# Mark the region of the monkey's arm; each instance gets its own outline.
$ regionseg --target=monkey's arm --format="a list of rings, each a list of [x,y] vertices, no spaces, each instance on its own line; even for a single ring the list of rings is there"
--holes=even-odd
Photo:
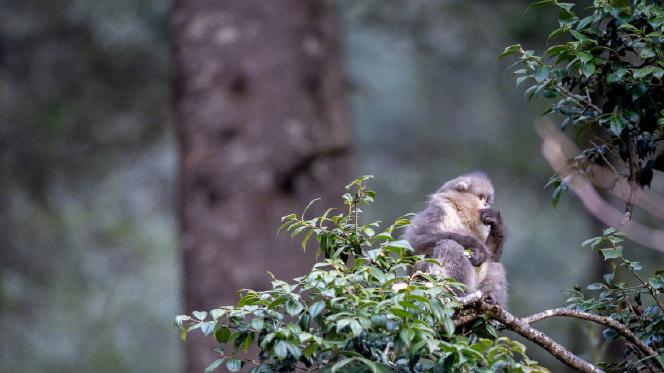
[[[480,218],[482,223],[490,226],[490,232],[486,244],[492,255],[492,260],[498,262],[502,254],[503,245],[506,237],[506,231],[502,221],[502,218],[499,211],[494,209],[480,209]]]
[[[428,257],[433,257],[434,253],[433,251],[442,240],[450,240],[454,241],[464,248],[471,249],[471,257],[468,258],[473,266],[478,266],[485,262],[489,256],[489,252],[484,244],[474,237],[450,232],[431,232],[424,229],[415,228],[412,232],[407,232],[406,236],[417,255],[424,255]]]

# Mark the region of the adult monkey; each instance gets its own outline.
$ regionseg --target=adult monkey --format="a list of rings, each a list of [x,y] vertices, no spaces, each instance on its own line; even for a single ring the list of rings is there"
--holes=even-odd
[[[404,236],[415,250],[416,254],[439,260],[440,266],[421,263],[416,265],[417,269],[456,279],[466,285],[469,291],[481,290],[486,300],[504,307],[507,302],[507,284],[505,271],[500,259],[505,238],[505,231],[499,211],[491,208],[494,198],[494,186],[485,173],[477,171],[462,175],[443,184],[431,197],[426,208],[412,218],[412,225],[406,229]],[[471,252],[466,256],[467,247]]]

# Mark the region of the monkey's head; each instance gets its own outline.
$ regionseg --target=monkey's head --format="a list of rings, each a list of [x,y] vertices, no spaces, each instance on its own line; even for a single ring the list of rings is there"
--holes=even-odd
[[[463,201],[465,205],[470,204],[478,209],[490,208],[494,200],[494,188],[491,181],[486,174],[480,171],[476,171],[464,174],[443,184],[436,192],[434,196],[446,197],[458,201]]]

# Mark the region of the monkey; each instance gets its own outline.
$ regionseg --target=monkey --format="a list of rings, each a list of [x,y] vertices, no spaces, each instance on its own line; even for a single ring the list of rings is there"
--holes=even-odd
[[[426,208],[415,215],[410,226],[405,229],[404,236],[414,249],[416,254],[436,259],[441,262],[441,267],[420,263],[415,268],[455,279],[463,283],[469,291],[481,290],[487,302],[505,306],[507,302],[507,284],[505,270],[500,261],[505,237],[505,231],[499,211],[491,208],[494,198],[494,187],[487,175],[479,171],[464,174],[443,184],[430,198]],[[469,256],[465,251],[466,247],[470,249]]]

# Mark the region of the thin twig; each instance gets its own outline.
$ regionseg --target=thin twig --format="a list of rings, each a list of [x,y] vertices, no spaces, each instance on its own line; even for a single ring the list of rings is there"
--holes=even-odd
[[[603,112],[600,108],[593,103],[590,99],[580,95],[575,94],[560,84],[557,84],[556,87],[562,95],[579,101],[595,111],[599,114]]]

